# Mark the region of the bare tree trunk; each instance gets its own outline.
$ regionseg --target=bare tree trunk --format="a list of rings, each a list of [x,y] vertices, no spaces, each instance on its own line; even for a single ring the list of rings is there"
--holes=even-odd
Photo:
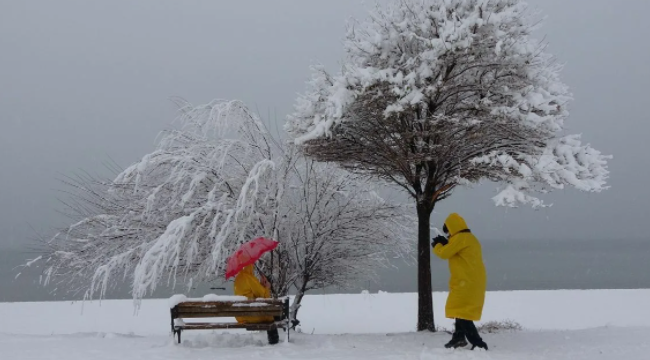
[[[417,331],[427,331],[436,332],[435,326],[433,310],[431,275],[431,269],[430,265],[431,259],[430,232],[430,223],[431,205],[425,204],[417,204],[418,224],[418,316]]]
[[[291,319],[295,319],[297,318],[297,314],[299,310],[300,306],[300,304],[305,294],[305,290],[304,289],[300,289],[294,298],[293,305],[292,303],[291,310]]]
[[[294,299],[291,309],[292,315],[291,313],[291,318],[296,320],[298,311],[300,307],[301,302],[307,290],[307,285],[310,280],[310,275],[304,274],[302,278],[302,282]],[[307,260],[309,265],[311,263]]]

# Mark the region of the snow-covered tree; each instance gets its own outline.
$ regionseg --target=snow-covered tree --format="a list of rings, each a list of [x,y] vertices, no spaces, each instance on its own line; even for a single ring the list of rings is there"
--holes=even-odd
[[[487,180],[501,184],[501,190],[493,199],[497,205],[513,206],[526,203],[538,208],[545,204],[535,195],[570,186],[583,191],[598,192],[606,188],[608,157],[582,142],[579,135],[566,135],[563,131],[572,95],[560,78],[561,67],[547,51],[545,43],[532,39],[526,4],[517,0],[399,0],[385,8],[377,7],[366,22],[354,22],[349,28],[344,46],[346,53],[340,73],[331,74],[316,66],[306,92],[298,98],[294,113],[289,117],[286,128],[307,155],[318,161],[335,162],[352,171],[381,178],[397,185],[415,200],[418,217],[418,330],[434,330],[431,289],[430,258],[430,215],[438,202],[449,197],[454,189]]]
[[[162,132],[155,151],[121,172],[113,181],[105,182],[83,177],[71,182],[73,198],[69,203],[75,223],[57,234],[48,244],[45,271],[45,283],[60,281],[74,284],[74,290],[85,290],[85,298],[103,297],[107,289],[118,281],[130,280],[134,299],[140,299],[162,283],[190,286],[223,276],[227,257],[242,243],[259,236],[268,236],[280,242],[280,247],[264,258],[260,268],[271,280],[274,296],[286,295],[293,286],[297,291],[294,312],[306,291],[331,286],[346,287],[363,276],[371,276],[376,267],[384,264],[389,254],[400,254],[408,250],[409,219],[400,206],[390,204],[379,198],[368,182],[331,164],[321,164],[302,157],[293,144],[276,142],[258,118],[238,101],[215,101],[203,106],[182,105],[177,129]]]
[[[414,224],[403,207],[387,203],[376,194],[373,186],[365,179],[360,178],[331,164],[320,164],[307,159],[301,159],[292,166],[291,173],[291,190],[285,189],[281,206],[278,208],[281,220],[276,228],[276,236],[284,246],[277,256],[287,260],[273,262],[277,265],[273,278],[280,284],[294,284],[297,294],[295,303],[299,304],[306,291],[332,286],[343,289],[348,288],[360,279],[374,276],[372,270],[387,264],[388,254],[405,254],[410,249],[409,240],[413,233]],[[283,271],[293,278],[285,279],[277,274]],[[286,289],[279,289],[278,294],[286,293]],[[266,266],[263,272],[272,273]],[[288,270],[287,264],[297,268]]]

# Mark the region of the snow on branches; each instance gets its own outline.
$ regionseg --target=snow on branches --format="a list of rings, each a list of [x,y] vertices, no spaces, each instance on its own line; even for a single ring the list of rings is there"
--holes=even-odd
[[[570,185],[580,190],[598,192],[606,188],[608,157],[580,141],[580,136],[563,134],[564,123],[568,115],[568,104],[572,98],[567,86],[560,80],[561,67],[546,50],[545,45],[529,36],[533,27],[526,21],[527,4],[517,0],[399,0],[384,8],[378,6],[366,22],[355,22],[349,27],[345,44],[346,55],[340,74],[329,74],[321,67],[314,67],[306,92],[297,99],[296,106],[285,127],[307,154],[318,160],[338,162],[349,169],[386,178],[400,185],[420,201],[434,194],[441,200],[456,186],[470,184],[486,179],[505,184],[503,191],[493,199],[499,205],[515,206],[522,203],[539,206],[543,203],[534,195]]]
[[[405,235],[411,227],[403,209],[380,199],[369,183],[332,165],[315,163],[300,156],[291,144],[280,144],[266,131],[261,121],[240,102],[218,100],[202,106],[182,105],[177,128],[162,132],[154,151],[123,171],[111,183],[82,178],[74,184],[76,200],[70,204],[77,222],[55,236],[49,243],[50,253],[46,257],[46,282],[61,281],[73,283],[87,298],[104,296],[108,288],[118,280],[125,279],[131,282],[133,298],[140,299],[164,282],[173,285],[178,281],[189,287],[198,282],[213,280],[223,274],[227,257],[242,243],[258,236],[267,236],[279,241],[280,245],[273,255],[263,259],[262,267],[272,281],[274,295],[285,295],[292,286],[301,292],[332,285],[345,287],[357,277],[372,275],[374,266],[382,264],[389,253],[401,253],[409,248]]]

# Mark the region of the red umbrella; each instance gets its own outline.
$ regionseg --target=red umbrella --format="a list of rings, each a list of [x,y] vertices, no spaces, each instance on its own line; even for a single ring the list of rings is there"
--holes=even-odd
[[[228,258],[226,270],[226,279],[236,275],[238,273],[246,266],[254,264],[265,253],[274,249],[278,246],[279,242],[264,237],[260,237],[242,244],[238,250]]]

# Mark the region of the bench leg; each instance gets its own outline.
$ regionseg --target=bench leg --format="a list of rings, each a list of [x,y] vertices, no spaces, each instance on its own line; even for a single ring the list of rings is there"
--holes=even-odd
[[[286,321],[286,342],[289,343],[290,341],[290,333],[292,325],[291,317],[291,313],[289,311]]]
[[[290,340],[290,334],[292,322],[291,321],[291,310],[290,306],[289,299],[290,298],[286,297],[283,305],[286,318],[284,319],[286,322],[285,328],[286,332],[286,343],[288,344]]]
[[[181,331],[183,330],[178,329],[180,330],[176,330],[175,332],[175,336],[177,334],[178,341],[177,341],[179,345],[181,342]]]

